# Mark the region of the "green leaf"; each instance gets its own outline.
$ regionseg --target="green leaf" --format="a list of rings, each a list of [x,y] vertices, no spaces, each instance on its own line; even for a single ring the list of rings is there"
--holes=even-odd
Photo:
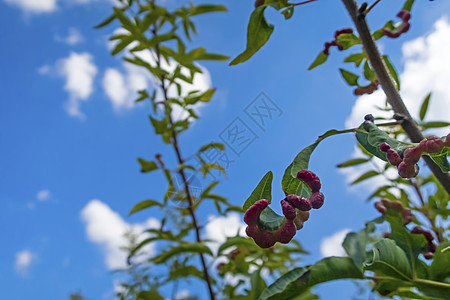
[[[425,98],[421,105],[420,112],[419,117],[420,115],[420,120],[423,121],[427,112],[429,104],[429,103],[431,96],[432,93],[430,92]]]
[[[158,201],[152,200],[145,200],[143,201],[142,201],[133,206],[129,213],[129,217],[130,216],[135,213],[150,207],[157,206],[161,207],[161,205]]]
[[[264,230],[273,231],[279,230],[284,224],[286,220],[284,216],[281,216],[274,212],[270,207],[266,207],[261,213],[258,220],[258,227]]]
[[[362,158],[354,158],[356,159],[351,159],[341,163],[336,166],[339,168],[343,168],[357,165],[365,163],[369,161],[370,161],[370,159]]]
[[[367,254],[366,247],[369,240],[369,234],[375,231],[375,226],[374,222],[368,222],[365,228],[358,233],[354,232],[347,234],[342,244],[342,245],[346,252],[348,256],[352,259],[356,266],[360,268],[361,272],[363,271],[364,264],[367,258]]]
[[[201,95],[199,100],[203,102],[209,102],[215,92],[216,89],[214,88],[210,88],[212,89],[209,89],[202,94]]]
[[[255,271],[250,275],[250,280],[251,288],[250,293],[251,299],[258,299],[262,292],[266,289],[267,285],[263,278],[262,278],[260,273],[260,269],[259,269]]]
[[[405,10],[410,11],[415,0],[407,0],[404,5],[402,9]]]
[[[397,90],[400,90],[400,81],[397,73],[394,67],[390,61],[388,57],[389,56],[383,55],[383,59],[387,67],[392,78],[393,78],[397,88]]]
[[[366,263],[366,269],[374,272],[380,275],[390,276],[398,279],[405,280],[411,280],[413,277],[413,273],[407,256],[405,252],[398,246],[394,240],[388,239],[382,239],[375,243],[371,252],[372,257],[370,262]]]
[[[141,172],[146,173],[146,172],[150,172],[158,169],[158,165],[153,161],[148,161],[141,158],[138,158],[138,162],[140,163],[141,167]]]
[[[380,29],[375,31],[372,35],[375,41],[376,41],[383,37],[384,35],[383,29],[382,28]]]
[[[115,55],[122,51],[122,50],[132,42],[134,41],[134,37],[132,36],[126,35],[128,36],[123,37],[120,42],[117,43],[115,47],[114,47],[112,51],[112,55]]]
[[[215,12],[225,12],[229,10],[223,5],[215,5],[205,4],[203,5],[199,5],[192,8],[190,14],[193,16],[206,13]]]
[[[352,180],[351,185],[353,185],[375,176],[380,175],[381,174],[376,171],[372,170],[363,174],[353,181]]]
[[[310,158],[313,152],[317,146],[320,142],[321,141],[316,141],[316,142],[305,148],[299,153],[297,155],[294,159],[292,163],[291,176],[295,177],[296,179],[298,171],[306,170],[308,169]]]
[[[407,143],[402,142],[392,138],[385,132],[379,129],[374,123],[370,122],[364,122],[359,128],[355,135],[357,139],[359,144],[366,150],[370,153],[387,162],[386,154],[379,149],[379,145],[384,142],[390,145],[390,147],[398,152],[400,152],[408,148],[412,147],[412,145]]]
[[[227,175],[226,170],[221,165],[214,163],[206,163],[202,165],[202,167],[198,170],[200,170],[203,176],[205,176],[213,169],[219,170],[221,172],[225,175]]]
[[[312,153],[319,143],[324,139],[331,136],[339,134],[351,132],[347,130],[340,131],[333,129],[328,131],[319,137],[315,142],[298,153],[294,160],[286,169],[282,179],[282,188],[285,193],[290,194],[296,194],[300,196],[307,197],[309,198],[311,192],[307,186],[300,180],[297,179],[297,173],[302,170],[308,169],[309,161]]]
[[[137,293],[137,300],[164,300],[164,298],[156,291],[141,291]]]
[[[93,27],[96,29],[103,27],[109,24],[114,20],[116,19],[116,15],[114,14],[113,14],[99,24]]]
[[[322,51],[321,51],[314,61],[309,67],[308,70],[311,70],[320,65],[326,62],[328,58],[329,55],[327,55]]]
[[[450,251],[442,251],[446,248],[450,247],[450,242],[445,242],[440,244],[439,244],[436,250],[433,261],[431,265],[431,279],[436,281],[445,282],[449,283],[450,277]]]
[[[274,26],[268,23],[264,16],[264,12],[267,6],[268,5],[261,5],[254,10],[252,14],[248,25],[247,38],[247,45],[246,50],[234,59],[229,65],[235,65],[246,61],[252,57],[268,40],[274,29]]]
[[[212,148],[219,149],[217,150],[224,151],[225,149],[225,147],[223,143],[209,143],[211,144],[204,145],[197,151],[199,152],[203,152],[208,150]]]
[[[367,56],[365,52],[360,52],[362,53],[358,53],[352,54],[345,58],[344,61],[345,62],[351,63],[351,62],[355,63],[356,67],[359,67],[363,60],[367,58]]]
[[[170,271],[170,279],[173,280],[190,277],[196,277],[202,280],[204,279],[204,277],[203,272],[198,269],[197,267],[193,266],[183,266],[179,268],[175,268]]]
[[[223,244],[222,243],[218,249],[218,254],[219,256],[223,254],[223,252],[231,247],[244,248],[251,250],[249,249],[261,249],[254,243],[253,239],[246,237],[237,236],[233,237],[229,237]]]
[[[340,71],[342,76],[347,83],[348,84],[351,86],[357,86],[358,84],[358,80],[359,76],[355,74],[345,70],[341,68],[339,69]]]
[[[259,299],[262,300],[278,300],[289,299],[307,292],[312,287],[318,284],[329,281],[341,279],[360,279],[364,276],[349,257],[328,257],[308,267],[304,267],[296,268],[285,274],[278,279],[265,290],[261,295]]]
[[[284,16],[286,20],[291,18],[293,16],[294,12],[294,8],[295,7],[292,6],[288,7],[281,12]]]
[[[355,35],[351,33],[347,34],[342,34],[337,37],[337,43],[341,45],[343,48],[343,50],[345,50],[353,46],[361,43],[360,38]]]
[[[168,131],[168,128],[169,122],[167,118],[160,120],[155,119],[150,116],[150,120],[154,128],[156,134],[162,134]]]
[[[169,259],[176,255],[184,253],[199,253],[208,254],[212,256],[214,256],[213,255],[210,249],[205,245],[201,243],[184,243],[177,246],[173,247],[168,250],[163,252],[159,255],[153,258],[152,261],[156,264],[160,264],[165,262]]]
[[[122,9],[117,8],[113,8],[115,13],[115,15],[119,20],[122,25],[122,27],[129,31],[133,33],[136,32],[136,27],[131,20],[127,17]]]
[[[272,198],[271,191],[272,189],[273,173],[270,171],[266,173],[257,186],[253,191],[250,196],[245,202],[242,207],[243,207],[244,211],[245,211],[257,201],[263,199],[267,199],[270,203]]]
[[[448,157],[450,153],[450,148],[448,147],[444,147],[444,148],[441,152],[437,153],[428,154],[428,155],[440,168],[442,172],[447,173],[445,172],[450,172],[450,164],[448,160]]]
[[[438,128],[450,126],[450,122],[440,121],[429,121],[431,122],[422,123],[421,125],[423,129],[423,130],[431,128]]]
[[[364,65],[364,77],[371,82],[373,82],[378,79],[377,78],[374,72],[369,65],[370,64],[366,61]]]

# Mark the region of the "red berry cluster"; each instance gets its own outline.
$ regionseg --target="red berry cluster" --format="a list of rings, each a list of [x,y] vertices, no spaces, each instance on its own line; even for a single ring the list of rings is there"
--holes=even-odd
[[[427,137],[420,142],[418,146],[406,149],[403,153],[403,159],[398,152],[390,148],[389,144],[385,143],[380,143],[379,148],[381,151],[386,153],[386,157],[389,162],[393,165],[398,167],[398,173],[401,177],[406,178],[411,178],[417,176],[419,168],[417,164],[421,157],[424,152],[429,153],[437,153],[443,150],[443,146],[450,146],[450,133],[446,138],[445,142],[440,138],[436,136]]]
[[[244,222],[248,225],[246,229],[246,234],[254,239],[255,243],[262,248],[272,247],[276,242],[287,243],[293,238],[297,230],[301,229],[303,225],[309,218],[309,211],[311,208],[318,209],[324,204],[324,195],[320,192],[321,184],[319,178],[312,172],[307,170],[303,170],[297,173],[297,178],[307,184],[311,190],[311,194],[310,199],[293,194],[287,195],[285,199],[281,200],[282,212],[286,219],[285,223],[277,230],[266,230],[259,227],[258,222],[261,213],[269,204],[268,199],[262,199],[255,202],[246,212],[244,216]]]
[[[430,231],[422,229],[422,228],[415,226],[411,231],[411,233],[416,234],[423,234],[427,241],[427,251],[424,253],[423,254],[426,259],[432,259],[436,250],[436,246],[433,242],[433,236]]]
[[[409,30],[410,26],[409,19],[410,21],[411,16],[410,12],[407,10],[401,10],[396,16],[403,20],[402,21],[401,25],[396,28],[392,30],[388,28],[383,28],[383,33],[387,36],[391,38],[396,38],[400,36],[401,34],[406,32]]]
[[[381,214],[385,215],[387,211],[387,208],[390,208],[401,213],[404,225],[409,224],[413,219],[413,215],[410,209],[405,207],[398,201],[391,201],[384,198],[379,201],[375,202],[375,207]],[[411,231],[412,234],[423,234],[426,239],[428,244],[427,247],[427,251],[423,254],[426,259],[432,259],[436,250],[436,246],[433,242],[433,236],[430,231],[421,228],[416,226]],[[389,234],[384,234],[384,237],[389,237]]]
[[[353,33],[353,30],[350,28],[344,28],[346,29],[338,30],[336,31],[334,36],[335,38],[334,40],[330,42],[326,42],[324,45],[324,49],[323,52],[325,55],[329,55],[329,51],[330,47],[335,46],[341,51],[343,50],[343,46],[338,43],[337,40],[338,36],[342,34],[349,34]]]
[[[381,214],[385,215],[387,211],[387,208],[390,208],[401,213],[403,221],[403,224],[406,225],[413,221],[413,215],[410,209],[408,208],[403,207],[402,203],[398,201],[391,201],[385,198],[384,198],[379,201],[375,202],[375,207]]]

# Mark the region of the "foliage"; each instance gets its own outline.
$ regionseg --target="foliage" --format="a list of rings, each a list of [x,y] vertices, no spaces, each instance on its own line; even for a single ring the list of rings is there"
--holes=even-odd
[[[223,151],[225,145],[218,143],[200,145],[197,152],[184,157],[179,137],[198,118],[195,109],[197,103],[212,101],[216,89],[186,92],[181,84],[191,84],[196,75],[202,72],[198,62],[205,60],[226,61],[226,56],[209,52],[203,47],[189,49],[189,42],[196,33],[194,16],[226,11],[225,6],[205,4],[183,6],[171,11],[153,1],[133,0],[122,0],[122,5],[113,9],[114,13],[97,27],[102,28],[116,20],[123,30],[110,38],[116,42],[112,55],[123,54],[124,60],[149,72],[158,84],[153,91],[140,90],[136,102],[147,101],[151,108],[149,120],[156,134],[175,151],[177,164],[171,167],[160,153],[152,159],[137,158],[142,173],[161,173],[166,180],[167,189],[164,195],[159,195],[135,204],[129,214],[158,212],[161,217],[160,228],[146,230],[146,238],[130,237],[128,273],[131,277],[130,282],[122,284],[123,292],[117,295],[121,299],[161,299],[167,286],[171,285],[175,293],[178,281],[200,281],[206,284],[210,298],[241,299],[318,299],[310,291],[323,282],[341,279],[366,279],[372,286],[374,291],[383,296],[422,299],[445,299],[450,293],[450,255],[448,238],[449,226],[438,220],[447,220],[450,214],[448,191],[434,172],[417,175],[417,164],[422,154],[428,157],[444,172],[448,172],[449,136],[441,138],[434,137],[414,143],[406,141],[406,126],[417,126],[421,130],[449,126],[447,121],[424,122],[424,118],[430,104],[431,92],[424,100],[419,113],[420,120],[413,121],[396,114],[394,120],[368,115],[359,128],[328,131],[300,152],[287,167],[280,185],[287,198],[281,202],[284,216],[279,216],[267,206],[271,201],[273,173],[268,171],[240,209],[230,204],[227,199],[212,192],[219,182],[211,182],[200,195],[194,195],[187,174],[205,176],[215,169],[225,173],[223,166],[206,162],[201,154],[211,148]],[[311,265],[300,266],[300,255],[307,252],[294,239],[287,246],[274,241],[289,242],[280,238],[284,229],[292,221],[299,231],[307,219],[311,208],[319,208],[323,203],[323,195],[319,192],[321,184],[317,176],[308,169],[313,152],[324,138],[344,133],[354,133],[363,156],[339,163],[340,169],[371,164],[371,169],[354,180],[353,185],[377,176],[385,177],[387,184],[379,187],[367,200],[383,199],[374,204],[383,216],[366,223],[362,231],[349,233],[343,244],[347,257],[327,257]],[[341,51],[360,48],[344,58],[347,68],[340,68],[340,74],[356,95],[371,94],[383,83],[376,68],[384,69],[397,91],[401,85],[395,66],[387,56],[380,56],[379,62],[374,62],[367,45],[366,36],[357,36],[350,27],[335,31],[334,41],[328,42],[308,69],[312,70],[329,60],[331,46]],[[286,0],[258,0],[248,22],[246,49],[230,62],[231,66],[247,61],[268,42],[275,28],[267,21],[264,14],[266,9],[276,9],[288,20],[293,16],[294,10],[309,2],[291,3]],[[246,212],[247,231],[257,242],[237,234],[219,245],[217,253],[212,252],[211,243],[202,238],[202,218],[198,218],[198,207],[209,203],[211,199],[218,214],[225,214],[231,211]],[[384,37],[396,38],[408,31],[413,0],[406,0],[398,16],[403,22],[398,25],[391,21],[371,34],[370,40],[378,40]],[[363,22],[371,9],[365,4],[359,10],[354,22]],[[159,251],[153,256],[148,256],[144,249],[151,244],[157,244]],[[389,224],[390,232],[380,235],[378,229],[382,223]],[[233,276],[239,280],[235,286],[226,281],[227,276]],[[185,157],[195,157],[200,164],[194,165]],[[262,248],[257,246],[269,238],[273,240]],[[394,112],[390,104],[380,110]],[[392,172],[397,166],[399,176],[392,177]],[[211,268],[213,260],[224,261]],[[173,115],[176,110],[182,110],[181,117]],[[433,187],[432,192],[425,193],[424,187]],[[417,160],[411,158],[418,148]],[[138,261],[140,256],[145,256],[144,263]],[[176,94],[170,93],[172,86],[177,90]],[[258,230],[256,235],[251,235],[251,230]],[[300,202],[308,204],[302,209]],[[429,146],[432,140],[437,146]],[[353,1],[343,0],[346,5]],[[151,268],[153,276],[147,275]]]

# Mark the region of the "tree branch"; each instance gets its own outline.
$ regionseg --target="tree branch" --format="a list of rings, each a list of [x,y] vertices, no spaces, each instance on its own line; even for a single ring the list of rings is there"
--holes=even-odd
[[[370,63],[388,99],[389,104],[392,106],[394,112],[403,117],[403,121],[401,125],[412,142],[419,143],[424,137],[420,130],[412,118],[397,90],[386,66],[377,48],[366,21],[364,12],[359,11],[359,7],[354,0],[342,0],[348,11],[355,25],[360,37],[361,41]],[[450,195],[450,173],[443,173],[430,157],[426,156],[422,156],[430,169],[447,192]]]
[[[194,203],[187,178],[183,168],[178,171],[182,179],[184,188],[188,202],[188,210],[191,217],[196,236],[196,240],[199,244],[202,242],[200,234],[200,230],[194,209]],[[184,164],[184,160],[182,156],[180,147],[178,141],[178,135],[175,129],[173,120],[170,113],[168,115],[169,122],[172,128],[172,145],[175,151],[179,165]],[[207,284],[211,300],[215,300],[215,295],[212,287],[212,283],[209,274],[205,259],[203,253],[199,253],[200,258],[203,270],[204,278]],[[164,102],[166,102],[169,100],[168,93],[168,88],[165,83],[165,76],[161,74],[160,81],[160,87],[163,92]],[[161,56],[159,48],[159,44],[155,45],[156,59],[156,63],[159,68],[161,67]],[[156,36],[157,34],[157,28],[155,24],[152,31],[153,35]]]

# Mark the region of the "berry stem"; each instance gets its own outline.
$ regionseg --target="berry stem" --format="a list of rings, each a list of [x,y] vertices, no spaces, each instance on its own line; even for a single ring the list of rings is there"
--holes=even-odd
[[[365,19],[365,13],[361,12],[355,0],[342,0],[353,21],[360,36],[361,42],[366,53],[369,61],[387,97],[389,103],[392,107],[395,113],[404,116],[404,118],[401,124],[402,127],[412,142],[419,143],[424,137],[420,130],[412,118],[397,90],[386,66],[378,50]],[[431,158],[427,156],[423,156],[423,158],[432,172],[444,188],[449,195],[450,193],[450,174],[442,172],[438,165],[435,164]]]

